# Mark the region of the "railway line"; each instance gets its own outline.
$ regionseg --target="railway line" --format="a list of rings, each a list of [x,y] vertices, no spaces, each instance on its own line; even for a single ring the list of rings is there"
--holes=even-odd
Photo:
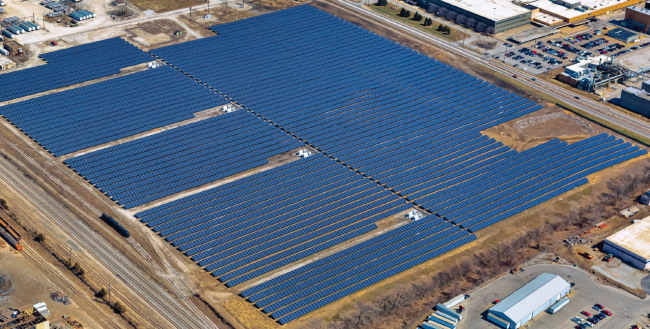
[[[637,120],[625,114],[595,101],[587,99],[580,99],[578,94],[564,88],[539,79],[533,80],[534,76],[530,74],[501,63],[492,61],[488,58],[481,55],[458,44],[447,41],[371,11],[365,8],[360,4],[354,4],[346,0],[333,0],[326,3],[341,9],[353,12],[380,22],[395,29],[399,32],[407,34],[429,42],[443,49],[474,61],[493,70],[508,76],[517,75],[520,82],[539,91],[550,95],[589,114],[593,115],[610,122],[644,137],[650,138],[650,123]]]
[[[112,247],[108,241],[79,220],[62,205],[50,196],[44,193],[32,182],[25,180],[24,175],[11,163],[3,158],[0,162],[0,177],[28,202],[34,206],[42,215],[64,231],[68,233],[72,239],[94,256],[105,268],[122,280],[124,284],[132,290],[155,310],[159,312],[169,323],[158,326],[180,328],[218,328],[206,316],[198,312],[197,308],[189,305],[189,301],[183,298],[179,301],[171,295],[141,270]]]

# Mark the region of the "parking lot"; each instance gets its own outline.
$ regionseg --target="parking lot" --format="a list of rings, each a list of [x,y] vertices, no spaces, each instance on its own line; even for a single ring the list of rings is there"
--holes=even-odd
[[[590,274],[580,269],[567,265],[534,265],[524,268],[523,272],[512,274],[508,274],[470,293],[471,297],[467,300],[460,304],[466,308],[458,327],[460,329],[494,329],[498,327],[485,319],[485,312],[493,306],[492,301],[504,298],[540,274],[545,272],[559,275],[570,283],[575,283],[569,296],[570,302],[555,314],[543,313],[534,318],[524,326],[533,329],[543,329],[574,328],[577,324],[571,320],[577,316],[588,318],[580,312],[587,311],[592,315],[597,312],[591,307],[597,303],[603,304],[604,308],[612,313],[612,317],[607,317],[594,326],[594,328],[629,328],[648,312],[650,305],[650,299],[642,300],[622,290],[596,283]]]
[[[606,36],[608,30],[617,27],[601,19],[596,22],[590,22],[587,28],[577,30],[570,34],[560,33],[524,44],[518,45],[507,42],[500,43],[495,50],[491,51],[492,58],[504,62],[529,73],[537,75],[559,67],[571,65],[578,56],[584,57],[604,55],[616,58],[627,59],[637,54],[642,57],[646,49],[650,49],[650,41],[647,37],[638,42],[626,45],[622,42]]]

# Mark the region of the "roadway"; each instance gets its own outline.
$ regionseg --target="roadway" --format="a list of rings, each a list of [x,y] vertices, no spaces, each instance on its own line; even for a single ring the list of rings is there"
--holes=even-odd
[[[25,202],[32,205],[47,220],[58,227],[80,246],[91,255],[107,270],[112,273],[155,311],[164,317],[169,322],[165,324],[151,324],[158,327],[171,328],[206,328],[217,329],[216,325],[206,316],[202,313],[188,300],[179,295],[178,289],[173,287],[177,295],[172,294],[153,277],[132,262],[112,245],[106,238],[91,228],[81,219],[74,214],[64,205],[49,194],[44,192],[33,180],[27,179],[24,173],[6,158],[0,156],[0,178],[13,188],[15,192],[23,198]],[[145,310],[131,310],[139,313]],[[142,314],[146,319],[146,314]]]
[[[330,4],[344,10],[353,12],[381,23],[385,26],[390,27],[408,35],[417,37],[449,52],[466,58],[507,76],[517,76],[520,83],[552,96],[580,110],[647,138],[650,138],[650,122],[640,121],[599,102],[582,98],[577,94],[568,89],[540,79],[533,80],[535,76],[499,62],[490,60],[488,56],[481,55],[472,50],[466,48],[462,45],[450,42],[379,14],[368,9],[361,3],[352,3],[347,0],[331,0]]]

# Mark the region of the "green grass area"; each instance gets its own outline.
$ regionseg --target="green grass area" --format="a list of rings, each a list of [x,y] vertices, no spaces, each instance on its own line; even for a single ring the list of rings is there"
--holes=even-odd
[[[644,137],[610,122],[585,112],[565,103],[558,99],[545,93],[541,93],[535,89],[517,80],[480,65],[475,65],[473,68],[500,81],[504,84],[510,85],[515,90],[528,96],[528,97],[538,101],[544,101],[551,103],[593,122],[616,132],[624,136],[640,143],[646,146],[650,146],[650,139]]]
[[[440,24],[434,21],[432,26],[425,27],[423,24],[424,20],[420,21],[415,21],[409,18],[398,16],[401,6],[394,10],[392,9],[393,5],[390,4],[386,6],[378,6],[375,4],[371,4],[367,6],[367,7],[376,12],[400,22],[404,23],[413,27],[449,41],[458,41],[463,39],[464,33],[460,31],[456,30],[452,28],[450,34],[443,33],[436,30]],[[411,17],[413,17],[414,13],[413,11]],[[448,24],[443,24],[448,26]]]

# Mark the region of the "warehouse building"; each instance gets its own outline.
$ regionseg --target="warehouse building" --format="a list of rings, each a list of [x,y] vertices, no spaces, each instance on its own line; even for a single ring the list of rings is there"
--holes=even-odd
[[[561,24],[562,22],[571,23],[575,23],[583,21],[592,17],[611,13],[613,11],[623,9],[629,6],[633,6],[638,4],[642,1],[636,0],[548,0],[520,0],[525,4],[545,14],[551,15],[559,19],[558,21],[548,21],[553,24]]]
[[[637,6],[633,6],[626,8],[624,26],[647,33],[650,33],[650,2],[646,2],[645,4]]]
[[[511,329],[519,328],[537,315],[545,311],[559,300],[568,294],[571,286],[569,283],[557,275],[547,273],[543,273],[510,295],[488,310],[487,318],[502,328]]]
[[[606,238],[604,242],[603,252],[610,253],[624,262],[642,270],[646,270],[650,269],[650,216],[643,219]]]
[[[468,0],[419,0],[424,7],[430,7],[432,4],[438,13],[441,8],[448,11],[452,11],[468,19],[472,19],[476,22],[476,26],[483,25],[494,30],[494,33],[499,33],[531,23],[532,17],[532,11],[516,4],[509,0],[494,0],[489,2]],[[474,28],[480,31],[480,28]]]
[[[620,103],[619,104],[623,107],[631,111],[638,113],[647,117],[650,117],[650,80],[643,82],[641,89],[639,89],[632,87],[628,87],[621,91]]]
[[[607,33],[608,36],[623,42],[626,43],[631,43],[639,39],[639,35],[636,33],[620,28],[616,28],[611,30]]]

